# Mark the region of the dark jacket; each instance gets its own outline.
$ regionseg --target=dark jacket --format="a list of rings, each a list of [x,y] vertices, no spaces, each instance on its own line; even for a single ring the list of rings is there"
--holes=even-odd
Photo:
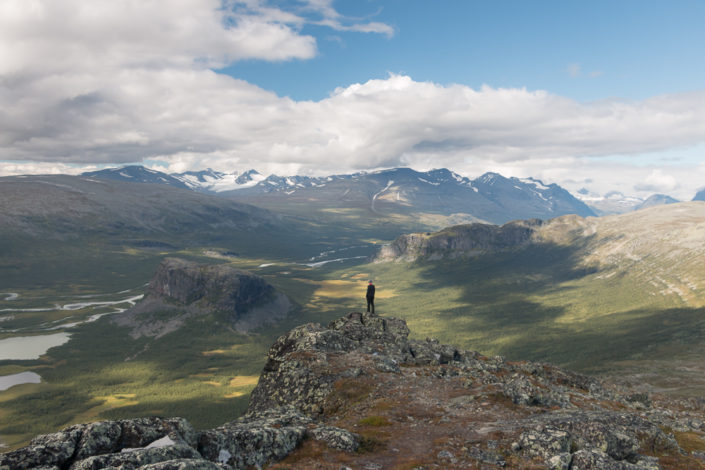
[[[375,293],[375,287],[373,284],[369,284],[367,288],[366,297],[366,298],[370,299],[374,299]]]

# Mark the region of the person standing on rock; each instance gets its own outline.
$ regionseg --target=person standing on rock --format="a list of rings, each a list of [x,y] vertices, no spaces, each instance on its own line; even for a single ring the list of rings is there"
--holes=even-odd
[[[370,279],[367,288],[366,296],[367,304],[367,312],[371,312],[373,315],[375,311],[374,308],[375,284],[374,286],[372,279],[371,281]]]

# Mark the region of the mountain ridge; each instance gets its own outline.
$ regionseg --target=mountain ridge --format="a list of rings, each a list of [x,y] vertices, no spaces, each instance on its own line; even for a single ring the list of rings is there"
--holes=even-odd
[[[208,170],[169,175],[156,173],[152,170],[138,174],[134,171],[127,173],[121,169],[110,169],[90,173],[90,177],[104,177],[133,182],[148,182],[160,184],[171,184],[204,192],[216,192],[219,196],[265,207],[293,203],[329,204],[335,207],[369,207],[373,213],[388,212],[422,211],[447,215],[464,215],[469,219],[497,222],[523,218],[549,218],[568,213],[575,213],[583,216],[596,215],[589,207],[556,184],[547,184],[532,178],[506,178],[496,173],[487,173],[473,180],[446,169],[438,169],[420,172],[406,167],[383,170],[319,177],[270,175],[265,177],[253,170],[228,174]],[[231,183],[218,183],[226,180]]]

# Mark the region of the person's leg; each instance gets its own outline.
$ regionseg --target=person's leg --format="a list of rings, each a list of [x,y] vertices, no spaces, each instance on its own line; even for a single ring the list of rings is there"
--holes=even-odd
[[[370,312],[370,309],[371,301],[368,297],[367,299],[367,312]]]
[[[371,308],[371,313],[375,313],[374,303],[374,299],[370,299],[369,304],[370,302]]]

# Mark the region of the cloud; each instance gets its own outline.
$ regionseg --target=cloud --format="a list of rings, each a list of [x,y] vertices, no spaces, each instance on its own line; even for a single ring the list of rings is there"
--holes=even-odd
[[[158,69],[134,68],[103,75],[71,74],[53,75],[32,81],[13,83],[10,95],[17,100],[5,100],[0,107],[0,152],[10,160],[110,163],[133,162],[148,158],[172,163],[194,158],[210,166],[296,167],[310,173],[401,165],[460,166],[474,160],[504,165],[530,160],[631,155],[693,145],[705,141],[705,93],[673,94],[636,102],[608,100],[584,104],[542,91],[483,87],[477,90],[461,85],[444,86],[397,75],[337,89],[329,98],[316,102],[285,99],[245,82],[207,69]]]
[[[394,29],[390,26],[384,23],[378,22],[368,22],[355,18],[349,18],[344,16],[337,12],[333,6],[333,0],[306,0],[303,2],[307,5],[307,9],[314,11],[322,17],[314,23],[319,25],[326,26],[338,31],[347,31],[369,33],[379,33],[391,37],[394,35]]]
[[[571,77],[579,77],[581,74],[581,65],[578,63],[572,63],[567,66],[566,70]]]
[[[583,77],[583,71],[581,63],[570,63],[566,68],[566,72],[573,78]],[[585,75],[589,78],[593,79],[598,78],[604,75],[604,72],[600,70],[595,70],[590,72]]]
[[[585,104],[540,90],[443,85],[396,74],[340,88],[321,101],[294,101],[211,69],[242,59],[283,60],[306,59],[316,54],[316,40],[302,33],[305,23],[326,23],[334,30],[376,30],[372,22],[341,17],[327,0],[293,2],[297,7],[286,11],[262,1],[173,0],[168,7],[154,0],[92,1],[8,0],[0,4],[0,144],[0,165],[0,174],[16,173],[23,164],[28,170],[147,161],[176,170],[210,167],[223,170],[254,168],[264,172],[320,174],[405,165],[419,168],[448,167],[471,174],[492,169],[508,174],[566,179],[587,161],[594,168],[608,168],[605,160],[616,153],[638,161],[644,153],[691,147],[705,142],[705,92],[664,95],[640,101],[605,100]],[[630,188],[638,181],[664,187],[664,181],[641,173],[628,184]],[[584,174],[597,181],[598,173]]]
[[[653,169],[643,182],[639,183],[634,186],[635,190],[639,191],[657,193],[667,193],[671,192],[679,187],[679,183],[675,177],[669,174],[665,174],[661,169]]]

